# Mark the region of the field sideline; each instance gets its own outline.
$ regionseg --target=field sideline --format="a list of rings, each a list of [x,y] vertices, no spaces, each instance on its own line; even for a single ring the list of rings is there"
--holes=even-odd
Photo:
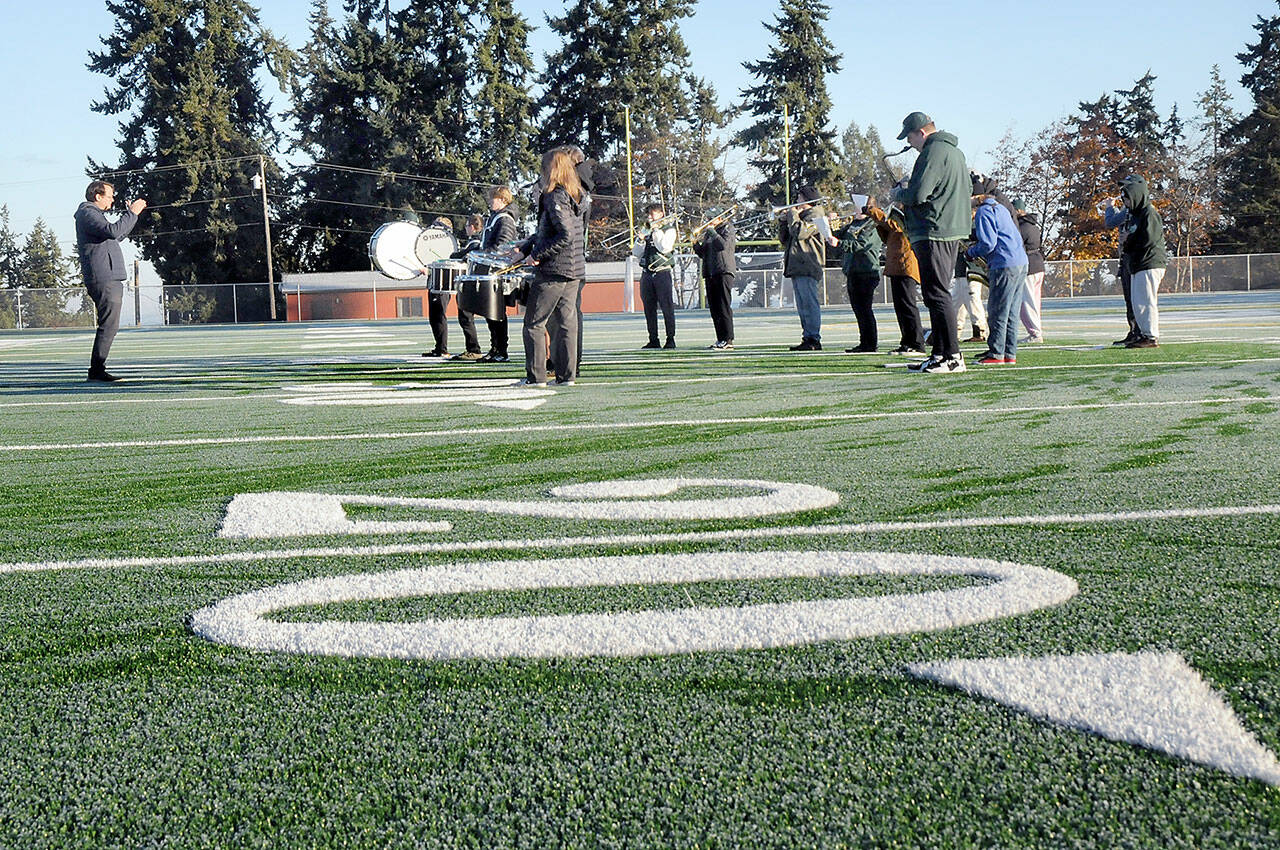
[[[706,312],[677,313],[677,351],[645,351],[642,316],[588,316],[582,377],[575,388],[512,389],[523,364],[484,366],[422,359],[431,337],[425,321],[122,330],[109,367],[130,380],[112,387],[84,383],[91,331],[0,332],[0,658],[0,847],[1280,847],[1280,291],[1163,297],[1161,347],[1134,352],[1109,346],[1125,329],[1118,298],[1047,302],[1046,344],[1020,348],[1017,367],[972,367],[963,375],[910,375],[899,357],[844,354],[857,332],[847,307],[824,310],[823,352],[795,354],[799,323],[790,311],[740,312],[735,352],[716,354]],[[879,306],[881,349],[897,344],[891,310]]]

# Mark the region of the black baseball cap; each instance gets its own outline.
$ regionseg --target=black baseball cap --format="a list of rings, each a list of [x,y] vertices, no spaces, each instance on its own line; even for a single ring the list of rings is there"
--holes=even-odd
[[[902,131],[897,137],[898,140],[904,140],[910,132],[919,130],[928,124],[932,123],[932,119],[926,114],[920,111],[915,111],[907,115],[903,120]]]

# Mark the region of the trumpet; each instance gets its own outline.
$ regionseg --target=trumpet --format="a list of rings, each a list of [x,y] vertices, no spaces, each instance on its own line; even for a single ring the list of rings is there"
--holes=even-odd
[[[706,230],[718,227],[736,216],[739,207],[735,205],[719,214],[700,224],[691,231],[689,235],[689,241],[693,242]]]
[[[826,197],[821,197],[814,200],[802,201],[783,206],[775,207],[771,208],[771,216],[775,218],[779,216],[783,212],[803,206],[816,206],[829,203],[830,199]]]

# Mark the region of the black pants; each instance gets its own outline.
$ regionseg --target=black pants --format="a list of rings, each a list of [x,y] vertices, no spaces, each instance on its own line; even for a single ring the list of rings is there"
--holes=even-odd
[[[719,273],[705,279],[707,301],[716,334],[716,341],[732,342],[734,338],[734,324],[731,304],[734,285],[734,275],[730,273]]]
[[[118,331],[122,309],[123,291],[123,280],[100,283],[86,280],[86,289],[95,306],[97,314],[97,327],[91,357],[90,372],[95,373],[105,370],[105,364],[113,341]]]
[[[437,293],[428,293],[428,317],[434,340],[434,346],[437,351],[444,353],[448,351],[448,329],[446,312],[447,300],[449,296]]]
[[[657,309],[661,308],[663,315],[667,340],[674,340],[675,332],[675,323],[672,278],[670,269],[657,272],[646,271],[642,273],[640,284],[640,292],[644,310],[650,343],[658,343],[657,318]]]
[[[960,348],[956,322],[956,313],[950,290],[959,249],[960,241],[935,241],[923,240],[911,246],[919,264],[921,275],[921,297],[929,311],[931,322],[931,355],[941,358],[959,357]]]
[[[582,297],[583,291],[585,285],[585,279],[578,282],[578,287],[576,299],[576,313],[578,326],[575,371],[575,376],[581,377],[582,342],[583,326]]]
[[[846,287],[850,303],[859,328],[859,347],[873,350],[878,347],[878,332],[873,310],[873,302],[875,291],[880,282],[880,275],[876,273],[854,273],[846,276]]]
[[[474,318],[475,314],[463,310],[459,307],[457,314],[458,322],[463,332],[465,344],[465,350],[470,353],[481,354]]]
[[[900,346],[920,351],[924,350],[923,329],[918,304],[918,293],[919,285],[917,281],[907,276],[892,276],[890,280],[893,306],[901,334]]]
[[[490,347],[492,351],[503,356],[508,356],[509,336],[509,328],[508,317],[505,313],[498,319],[486,319],[491,341]]]
[[[1130,336],[1135,336],[1140,334],[1134,313],[1132,297],[1132,274],[1129,269],[1127,260],[1121,258],[1119,265],[1119,274],[1126,310],[1126,315]]]

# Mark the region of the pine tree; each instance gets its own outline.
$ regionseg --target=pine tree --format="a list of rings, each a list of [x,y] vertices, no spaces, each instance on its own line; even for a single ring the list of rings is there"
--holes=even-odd
[[[292,97],[292,114],[300,132],[295,146],[319,165],[303,168],[290,185],[291,195],[303,199],[296,212],[293,248],[298,264],[306,270],[367,270],[369,237],[380,224],[399,217],[411,199],[407,186],[384,175],[363,172],[384,167],[393,141],[391,113],[402,95],[394,80],[392,49],[388,39],[390,16],[383,0],[351,0],[347,5],[347,16],[340,26],[328,15],[325,0],[317,0],[311,16],[311,37],[302,50]]]
[[[22,300],[25,326],[50,328],[89,324],[92,313],[92,302],[69,288],[77,273],[73,263],[63,254],[56,235],[42,219],[37,219],[27,237],[18,265],[18,276],[25,291]],[[75,307],[71,306],[73,292],[79,301]]]
[[[20,271],[21,252],[18,246],[18,235],[11,228],[8,205],[0,205],[0,290],[14,290],[21,284]],[[0,328],[7,329],[17,327],[17,299],[14,293],[7,291],[0,294]]]
[[[836,191],[840,173],[834,130],[828,128],[831,103],[826,84],[826,75],[838,72],[840,56],[824,32],[829,7],[819,0],[782,0],[781,10],[774,23],[764,25],[775,38],[767,59],[742,64],[760,82],[743,90],[742,110],[758,120],[737,134],[734,140],[754,154],[749,162],[764,175],[752,195],[760,202],[782,201],[789,177],[792,195],[799,186],[811,183],[824,193]],[[784,106],[790,117],[790,174],[785,174],[786,164],[783,148]]]
[[[489,24],[476,50],[475,64],[476,76],[479,81],[472,120],[476,154],[476,174],[483,182],[505,184],[530,177],[539,165],[532,147],[535,102],[529,93],[534,67],[528,48],[529,23],[513,9],[512,0],[488,0],[483,16]]]
[[[1114,130],[1136,155],[1136,161],[1132,163],[1131,171],[1149,173],[1153,163],[1165,154],[1167,142],[1163,126],[1154,104],[1154,83],[1157,78],[1149,71],[1135,83],[1132,89],[1115,91],[1119,97],[1116,102],[1112,125]]]
[[[1231,153],[1226,154],[1222,171],[1224,212],[1232,221],[1218,241],[1227,250],[1246,252],[1280,252],[1280,230],[1275,225],[1280,219],[1280,14],[1267,18],[1259,16],[1254,28],[1258,35],[1257,43],[1250,44],[1236,57],[1247,69],[1240,82],[1253,98],[1253,108],[1230,128],[1225,137]]]
[[[259,23],[256,9],[243,0],[109,0],[107,7],[117,17],[114,31],[102,40],[104,50],[90,54],[89,69],[112,78],[114,84],[92,108],[101,114],[121,116],[118,164],[111,170],[91,161],[90,172],[116,183],[118,197],[146,196],[153,207],[132,236],[168,286],[190,286],[266,280],[266,260],[260,196],[251,187],[260,156],[266,156],[268,181],[278,184],[280,173],[270,156],[279,139],[257,77],[264,68],[287,74],[290,55]],[[227,289],[201,290],[201,297],[215,301],[214,318],[231,319],[233,294]],[[263,291],[257,301],[240,292],[239,315],[266,318],[268,302]]]
[[[1201,93],[1197,102],[1200,108],[1200,116],[1196,126],[1204,133],[1209,148],[1208,153],[1216,169],[1220,162],[1224,135],[1239,119],[1231,105],[1232,98],[1221,75],[1219,64],[1214,64],[1211,70],[1209,87]]]
[[[681,81],[689,65],[688,50],[679,31],[678,21],[692,14],[694,0],[575,0],[562,17],[547,16],[548,25],[561,39],[561,48],[547,56],[541,80],[545,92],[538,102],[543,124],[538,143],[542,149],[561,144],[577,144],[589,158],[604,160],[621,152],[625,139],[625,109],[630,107],[632,132],[637,136],[660,137],[670,132],[678,115],[684,114],[688,103]]]
[[[878,130],[871,125],[864,134],[856,122],[851,122],[842,135],[842,148],[840,152],[841,180],[852,192],[885,199],[888,191],[901,175],[892,172],[885,159],[886,153]]]

